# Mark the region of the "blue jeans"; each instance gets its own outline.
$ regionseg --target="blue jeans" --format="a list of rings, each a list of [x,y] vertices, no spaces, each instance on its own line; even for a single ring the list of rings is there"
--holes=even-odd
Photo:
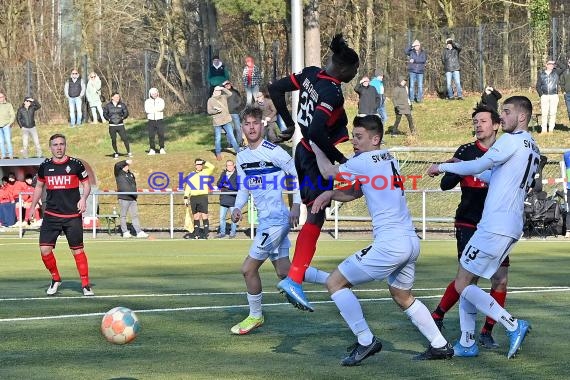
[[[462,98],[462,90],[460,78],[460,71],[455,71],[451,72],[446,72],[447,95],[450,100],[454,97],[453,92],[452,83],[452,79],[455,83],[455,84],[457,92],[457,96],[458,98]]]
[[[409,72],[409,97],[410,101],[418,100],[416,101],[420,102],[423,100],[423,83],[424,73],[417,73]],[[417,95],[415,89],[416,81],[417,83]]]
[[[76,97],[72,98],[68,98],[70,118],[70,124],[72,127],[76,125],[81,125],[82,121],[82,98],[80,97]],[[77,119],[76,117],[77,114]]]
[[[3,158],[8,157],[13,158],[13,148],[11,140],[11,127],[9,124],[4,126],[1,129],[0,138],[0,142],[1,158]],[[8,155],[6,155],[6,149],[7,147],[7,151]]]
[[[230,216],[230,220],[234,209],[234,207],[229,207],[221,206],[220,204],[220,211],[219,215],[220,225],[220,229],[219,233],[225,235],[226,233],[226,216],[229,210]],[[231,224],[230,235],[233,236],[236,234],[236,230],[237,226],[232,220]]]
[[[240,115],[238,114],[231,114],[232,119],[233,123],[234,135],[239,146],[243,143],[241,127]]]
[[[277,117],[276,122],[278,126],[280,131],[282,132],[286,130],[287,128],[283,120],[279,114],[277,114]]]
[[[226,136],[228,141],[232,146],[236,153],[236,155],[239,151],[239,146],[237,142],[233,133],[233,127],[231,123],[226,123],[226,124],[214,127],[215,139],[215,154],[218,155],[221,153],[221,140],[222,128],[226,132]]]
[[[388,117],[385,104],[386,98],[384,94],[380,95],[381,99],[380,105],[378,109],[377,110],[378,115],[379,115],[382,122],[385,127],[388,119]]]

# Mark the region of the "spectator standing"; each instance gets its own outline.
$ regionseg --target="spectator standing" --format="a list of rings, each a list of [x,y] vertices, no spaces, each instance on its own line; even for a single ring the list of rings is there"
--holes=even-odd
[[[212,97],[209,98],[207,104],[207,111],[212,117],[214,129],[214,148],[217,161],[222,159],[221,152],[221,140],[222,128],[226,133],[226,137],[228,141],[232,146],[236,153],[240,150],[233,132],[232,119],[229,112],[227,98],[232,96],[232,92],[222,86],[217,86],[214,90]]]
[[[370,86],[375,88],[380,97],[380,104],[377,111],[384,126],[388,119],[385,104],[386,98],[385,93],[384,76],[383,72],[378,68],[375,73],[375,77],[370,81]]]
[[[36,151],[36,157],[42,157],[42,151],[35,123],[35,112],[41,108],[41,104],[31,97],[26,97],[23,103],[19,108],[17,112],[16,118],[22,132],[23,152],[23,158],[28,158],[28,150],[29,138],[31,137],[34,143]]]
[[[246,105],[253,104],[254,100],[254,96],[259,92],[259,87],[261,83],[261,72],[259,68],[255,63],[254,57],[248,55],[245,59],[245,66],[243,70],[242,77],[243,86],[246,93]]]
[[[498,101],[502,98],[502,94],[495,88],[491,86],[487,86],[483,92],[481,96],[481,104],[486,106],[492,109],[493,110],[498,112],[498,105],[499,105]]]
[[[15,120],[16,115],[13,107],[11,103],[7,101],[5,93],[0,92],[0,129],[1,127],[0,136],[0,143],[1,159],[7,159],[5,158],[13,159],[13,148],[11,138],[11,130],[12,124]]]
[[[232,95],[227,98],[228,109],[233,123],[234,135],[239,146],[242,146],[243,142],[243,137],[241,129],[240,114],[244,107],[243,98],[238,90],[234,88],[232,83],[228,80],[223,83],[224,88],[230,91]]]
[[[540,133],[549,132],[554,132],[557,109],[559,101],[558,94],[558,87],[560,78],[559,73],[555,68],[555,61],[549,58],[546,63],[545,69],[540,72],[537,79],[536,89],[540,98],[541,114],[541,129]]]
[[[144,106],[148,122],[147,122],[149,138],[149,150],[148,155],[154,155],[158,151],[162,154],[166,154],[165,147],[165,127],[163,122],[165,103],[163,98],[161,98],[157,88],[151,88],[149,91],[149,97],[145,101]],[[158,141],[160,150],[156,149],[155,140],[156,135],[158,135]]]
[[[113,157],[118,158],[119,156],[116,139],[117,133],[121,138],[127,151],[128,157],[132,157],[129,142],[124,123],[124,121],[129,115],[126,104],[122,102],[119,93],[114,92],[111,97],[111,101],[105,105],[103,111],[104,117],[109,123],[109,132],[114,152]]]
[[[413,122],[412,114],[411,103],[408,96],[408,90],[406,84],[406,79],[404,76],[400,76],[399,79],[398,86],[395,87],[393,93],[393,101],[395,109],[396,119],[391,132],[391,137],[394,137],[395,135],[402,134],[398,131],[398,127],[401,120],[403,114],[407,119],[410,131],[414,136],[416,133],[415,128]]]
[[[208,197],[210,187],[213,182],[211,176],[215,168],[213,164],[199,158],[195,159],[195,170],[184,185],[184,204],[186,207],[190,206],[193,215],[194,225],[194,232],[185,234],[184,239],[207,239],[209,232]],[[200,229],[200,222],[202,221],[204,228],[202,232]]]
[[[225,81],[229,80],[229,76],[228,72],[219,56],[215,55],[212,59],[212,62],[209,67],[208,73],[209,93],[210,97],[213,93],[215,86],[221,86]]]
[[[64,89],[64,93],[68,100],[70,117],[70,127],[73,128],[82,124],[83,115],[82,112],[82,101],[85,94],[86,88],[85,82],[80,77],[78,70],[74,69],[71,72],[70,78],[65,82]]]
[[[101,118],[101,122],[105,121],[103,114],[102,104],[101,97],[101,80],[95,72],[91,72],[86,86],[86,92],[85,90],[86,99],[89,105],[92,115],[92,124],[96,124],[99,122],[98,113]]]
[[[446,77],[447,95],[448,100],[454,100],[454,93],[452,85],[452,80],[455,84],[457,95],[457,100],[463,100],[460,73],[460,68],[459,53],[461,52],[461,48],[451,37],[446,40],[446,46],[442,54],[442,60],[444,67]]]
[[[238,191],[237,174],[234,161],[228,160],[226,163],[226,168],[219,177],[217,184],[218,190],[224,193],[220,195],[220,212],[219,217],[220,223],[219,232],[216,238],[224,238],[226,235],[226,218],[229,210],[231,222],[231,227],[229,237],[230,239],[235,238],[236,234],[237,224],[231,217],[234,207],[236,199],[236,194],[224,194],[227,192],[234,192]]]
[[[258,92],[255,97],[256,101],[256,106],[262,110],[262,124],[265,129],[265,138],[269,141],[273,143],[277,142],[279,140],[278,135],[276,131],[277,111],[272,101],[269,97],[266,97],[264,93]]]
[[[358,105],[358,113],[366,115],[372,114],[376,114],[380,105],[380,96],[377,91],[374,87],[370,86],[370,80],[368,76],[364,76],[356,86],[355,85],[354,91],[358,94],[359,98]]]
[[[127,227],[127,216],[130,214],[132,225],[135,230],[137,238],[147,238],[148,234],[141,229],[138,215],[137,194],[118,194],[118,198],[120,209],[120,224],[122,232],[122,236],[125,238],[129,238],[132,236]],[[130,170],[131,160],[122,160],[114,164],[114,174],[118,192],[137,192],[136,180],[134,175]]]
[[[407,55],[408,59],[409,89],[409,99],[413,102],[421,103],[423,99],[423,85],[425,68],[427,60],[427,53],[422,48],[420,43],[417,39],[413,41],[412,45],[405,50],[405,54]],[[417,84],[417,93],[416,90],[416,82]]]
[[[567,111],[569,120],[570,120],[570,59],[569,57],[566,68],[560,75],[560,79],[559,83],[563,93]]]

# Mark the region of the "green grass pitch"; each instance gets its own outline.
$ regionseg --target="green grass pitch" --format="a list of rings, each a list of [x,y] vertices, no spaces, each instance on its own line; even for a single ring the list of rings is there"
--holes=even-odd
[[[275,288],[276,278],[269,263],[263,266],[265,324],[247,336],[232,336],[228,329],[246,316],[248,312],[240,268],[250,244],[250,240],[202,241],[161,240],[149,241],[87,241],[86,246],[95,298],[83,298],[73,259],[62,238],[55,253],[64,283],[58,296],[51,298],[44,296],[50,278],[41,261],[36,239],[0,239],[0,379],[411,379],[564,379],[570,377],[567,361],[570,356],[568,325],[570,297],[569,263],[570,241],[520,241],[512,254],[507,309],[515,315],[529,320],[534,327],[518,356],[511,360],[506,360],[507,342],[503,326],[496,326],[493,334],[501,347],[495,351],[482,349],[479,358],[428,362],[411,361],[412,356],[424,350],[427,343],[407,318],[389,298],[385,283],[373,283],[360,287],[357,292],[370,326],[384,344],[382,352],[366,360],[359,367],[345,368],[338,364],[354,338],[322,287],[307,284],[308,295],[316,308],[314,313],[301,312],[288,304]],[[456,271],[455,242],[450,240],[422,242],[422,253],[417,267],[415,294],[432,310]],[[137,311],[143,330],[132,344],[121,346],[109,344],[100,334],[99,327],[103,313],[115,306],[125,306]],[[366,245],[367,241],[320,241],[313,265],[331,271],[347,255]],[[459,336],[459,325],[457,307],[448,313],[443,334],[453,343]],[[479,283],[488,289],[488,280]],[[480,315],[478,329],[484,319]]]

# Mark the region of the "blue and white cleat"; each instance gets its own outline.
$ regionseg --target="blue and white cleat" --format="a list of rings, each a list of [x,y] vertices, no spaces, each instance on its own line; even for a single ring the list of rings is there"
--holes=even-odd
[[[277,288],[286,296],[287,300],[297,308],[301,310],[312,312],[314,311],[314,309],[306,297],[304,293],[301,285],[295,282],[288,277],[286,277],[277,284]]]
[[[509,337],[510,345],[509,350],[507,354],[507,358],[509,359],[514,357],[520,348],[526,336],[532,328],[528,321],[523,320],[519,319],[518,322],[518,326],[516,330],[511,332],[509,331],[506,332],[508,339]]]
[[[474,357],[478,356],[479,352],[479,349],[477,344],[475,342],[472,346],[468,347],[463,346],[458,340],[453,347],[455,357]]]

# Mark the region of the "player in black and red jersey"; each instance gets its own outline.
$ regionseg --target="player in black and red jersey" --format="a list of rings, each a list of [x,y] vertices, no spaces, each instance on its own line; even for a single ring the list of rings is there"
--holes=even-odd
[[[459,259],[467,243],[473,235],[481,218],[488,189],[487,184],[475,177],[471,176],[462,177],[452,173],[446,173],[443,177],[440,185],[442,190],[449,190],[460,184],[461,190],[461,200],[456,211],[455,222],[455,231]],[[495,142],[497,132],[500,126],[500,117],[496,110],[484,105],[478,105],[472,115],[475,131],[476,141],[462,145],[456,151],[453,158],[463,161],[474,160],[482,156]],[[507,292],[507,282],[509,262],[509,257],[507,256],[497,271],[491,279],[491,289],[490,294],[500,306],[504,308]],[[439,304],[432,315],[438,327],[442,328],[444,315],[458,301],[460,296],[455,289],[454,280],[448,286]],[[481,331],[479,341],[482,346],[488,348],[498,348],[491,334],[495,321],[487,316],[486,322]]]
[[[306,67],[302,71],[281,79],[270,85],[269,90],[272,101],[287,127],[280,136],[283,142],[292,137],[296,126],[286,106],[285,93],[300,90],[299,101],[296,119],[303,137],[295,152],[295,164],[298,175],[303,203],[309,207],[322,192],[332,189],[333,180],[323,178],[318,168],[315,155],[310,146],[309,141],[314,142],[325,154],[332,163],[344,163],[347,159],[335,146],[340,143],[348,140],[348,120],[344,107],[344,99],[340,83],[349,82],[355,77],[359,66],[359,55],[346,44],[340,33],[333,38],[330,47],[333,53],[326,68]],[[314,311],[304,293],[301,285],[306,271],[315,253],[316,245],[325,217],[324,210],[316,214],[308,213],[306,222],[299,233],[291,266],[287,277],[278,284],[278,288],[285,293],[290,303],[303,310]]]
[[[41,197],[44,187],[46,191],[46,198],[43,222],[40,229],[39,243],[42,259],[52,278],[51,284],[46,292],[48,296],[56,294],[62,282],[53,252],[57,239],[62,231],[65,235],[69,246],[73,254],[81,280],[83,295],[88,296],[94,295],[89,282],[88,271],[88,263],[83,244],[82,214],[86,209],[86,201],[90,191],[90,186],[87,172],[82,162],[75,158],[66,155],[66,139],[64,135],[56,134],[51,136],[49,141],[52,158],[47,159],[39,166],[37,183],[34,192],[31,205],[33,210]],[[78,189],[82,185],[82,194]]]

